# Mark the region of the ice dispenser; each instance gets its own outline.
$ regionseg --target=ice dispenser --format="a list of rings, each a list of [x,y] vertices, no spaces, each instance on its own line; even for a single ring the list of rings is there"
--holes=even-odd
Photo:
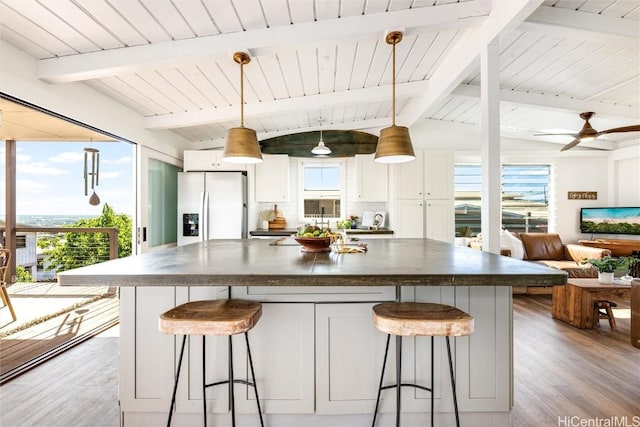
[[[184,213],[183,216],[183,236],[199,236],[199,214],[195,213]]]

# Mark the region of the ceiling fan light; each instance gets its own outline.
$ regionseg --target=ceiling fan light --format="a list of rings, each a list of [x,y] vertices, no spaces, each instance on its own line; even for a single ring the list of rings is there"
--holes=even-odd
[[[579,138],[581,142],[586,142],[595,140],[595,136],[581,136]]]
[[[250,164],[259,163],[263,161],[260,148],[255,130],[242,127],[228,129],[223,156],[223,161],[231,163],[241,163]]]
[[[381,163],[401,163],[411,161],[415,159],[415,154],[410,137],[408,128],[400,126],[393,125],[380,131],[380,136],[377,143],[374,161]]]

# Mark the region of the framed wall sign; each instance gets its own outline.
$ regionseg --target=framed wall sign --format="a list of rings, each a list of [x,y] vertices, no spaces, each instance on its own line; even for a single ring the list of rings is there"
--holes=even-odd
[[[597,192],[587,191],[571,191],[569,192],[568,193],[568,199],[571,200],[597,200]]]

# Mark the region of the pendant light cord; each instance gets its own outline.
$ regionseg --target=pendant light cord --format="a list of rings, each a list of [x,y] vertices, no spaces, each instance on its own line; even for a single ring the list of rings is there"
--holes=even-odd
[[[396,67],[396,45],[397,41],[395,38],[393,42],[392,57],[393,62],[392,67],[392,74],[393,72],[392,79],[392,126],[396,126]]]
[[[244,87],[243,70],[243,66],[244,66],[243,62],[240,62],[240,96],[241,106],[240,104],[241,120],[240,127],[244,128]]]

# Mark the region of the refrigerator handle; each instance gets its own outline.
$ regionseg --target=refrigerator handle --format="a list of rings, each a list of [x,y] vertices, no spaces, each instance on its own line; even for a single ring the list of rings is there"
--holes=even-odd
[[[209,231],[209,211],[208,200],[209,202],[208,192],[200,192],[200,208],[201,228],[202,230],[198,241],[204,241],[208,239]]]

